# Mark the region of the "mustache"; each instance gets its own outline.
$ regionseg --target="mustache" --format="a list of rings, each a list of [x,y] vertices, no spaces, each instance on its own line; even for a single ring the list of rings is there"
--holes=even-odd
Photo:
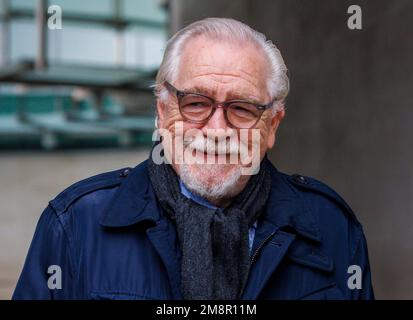
[[[240,140],[236,137],[227,136],[223,138],[213,137],[206,137],[199,135],[192,136],[184,138],[183,144],[185,149],[189,148],[190,149],[198,152],[202,152],[207,154],[220,155],[240,155],[247,154],[248,150],[248,144]]]

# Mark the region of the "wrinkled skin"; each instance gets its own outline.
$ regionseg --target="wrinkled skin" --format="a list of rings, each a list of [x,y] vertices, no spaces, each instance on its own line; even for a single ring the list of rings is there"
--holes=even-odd
[[[217,101],[225,101],[235,99],[240,99],[262,104],[270,103],[270,97],[266,85],[268,65],[266,58],[260,50],[252,44],[245,43],[241,44],[207,38],[203,36],[199,36],[188,41],[184,47],[181,57],[179,72],[173,84],[178,90],[202,93],[209,96]],[[254,128],[259,130],[260,134],[259,149],[259,156],[261,161],[267,151],[274,146],[278,127],[285,114],[284,110],[274,114],[272,110],[268,109],[264,113]],[[205,165],[199,164],[190,165],[191,177],[208,186],[228,178],[235,169],[244,164],[231,164],[214,164],[214,170],[205,170]],[[169,130],[174,140],[176,137],[174,123],[183,120],[179,110],[176,97],[171,94],[168,103],[157,100],[158,122],[158,127]],[[193,128],[200,129],[205,136],[208,129],[222,129],[226,131],[237,130],[230,127],[226,122],[222,108],[218,108],[206,124],[196,124],[188,122],[183,122],[183,129],[184,133]],[[245,175],[240,177],[233,187],[230,195],[223,195],[218,198],[208,198],[209,201],[218,206],[225,207],[230,203],[233,196],[242,191],[251,176]],[[173,169],[180,175],[180,166],[172,162]]]

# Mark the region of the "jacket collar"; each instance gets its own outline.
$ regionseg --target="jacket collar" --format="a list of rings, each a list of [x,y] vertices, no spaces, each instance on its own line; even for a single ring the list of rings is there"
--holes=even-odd
[[[287,175],[280,173],[270,162],[270,171],[272,178],[272,184],[270,193],[266,208],[265,219],[276,226],[281,229],[284,228],[294,229],[296,233],[304,237],[318,242],[321,241],[320,229],[315,218],[296,189],[292,185],[287,178]]]
[[[133,225],[145,221],[152,221],[157,222],[160,218],[160,212],[157,206],[155,195],[149,180],[146,160],[131,170],[125,180],[123,180],[114,196],[110,201],[108,205],[104,210],[100,218],[100,224],[109,227],[124,227]]]
[[[100,221],[101,225],[111,227],[124,227],[139,223],[143,221],[150,221],[157,222],[160,218],[160,211],[157,204],[154,191],[150,183],[147,168],[147,160],[134,167],[119,187],[115,195],[101,215]],[[272,185],[268,202],[266,208],[264,219],[279,228],[288,227],[294,229],[297,234],[315,241],[321,241],[319,228],[314,217],[305,204],[303,200],[297,192],[288,181],[285,175],[281,173],[270,163],[270,171],[272,178]]]

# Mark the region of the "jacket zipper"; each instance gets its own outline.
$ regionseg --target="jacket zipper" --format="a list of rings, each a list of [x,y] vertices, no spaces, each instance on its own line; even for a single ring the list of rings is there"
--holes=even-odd
[[[275,231],[274,231],[263,240],[253,254],[251,258],[250,265],[251,266],[255,260],[255,259],[258,254],[258,253],[266,243],[275,233]]]
[[[250,270],[252,265],[255,260],[255,259],[258,254],[258,253],[268,241],[276,232],[277,231],[274,231],[264,239],[257,248],[254,252],[250,260],[250,264],[249,269]],[[240,298],[243,296],[247,283],[248,282],[246,282],[241,292],[240,297]]]

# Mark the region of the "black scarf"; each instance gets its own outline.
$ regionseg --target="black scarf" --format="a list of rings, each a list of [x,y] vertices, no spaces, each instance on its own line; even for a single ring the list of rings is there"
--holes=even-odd
[[[181,270],[181,288],[184,299],[199,300],[208,299],[239,299],[248,278],[250,264],[248,235],[250,229],[261,213],[269,195],[271,180],[268,169],[268,161],[265,157],[261,164],[258,174],[251,176],[245,188],[235,197],[230,206],[222,210],[209,209],[189,199],[181,194],[178,177],[172,167],[168,164],[155,164],[150,157],[148,164],[149,177],[160,205],[164,212],[175,224],[182,253]]]

